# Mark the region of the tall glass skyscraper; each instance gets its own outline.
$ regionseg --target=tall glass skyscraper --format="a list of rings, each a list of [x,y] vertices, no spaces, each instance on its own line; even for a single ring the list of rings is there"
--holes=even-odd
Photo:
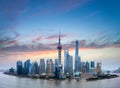
[[[32,75],[34,75],[39,73],[38,70],[39,70],[38,67],[38,63],[36,61],[32,63],[32,73],[31,71]]]
[[[54,64],[52,59],[47,59],[46,64],[46,75],[49,76],[53,76],[54,74]]]
[[[30,59],[29,59],[25,61],[24,64],[24,73],[23,71],[24,75],[28,75],[29,71],[30,63]]]
[[[45,60],[44,59],[40,59],[40,63],[39,70],[39,74],[45,73]]]
[[[95,68],[95,62],[93,61],[91,61],[91,68]]]
[[[17,75],[22,75],[23,73],[23,66],[22,61],[18,61],[16,65],[17,69]]]
[[[89,73],[90,72],[90,68],[88,60],[86,63],[86,73]]]
[[[81,58],[79,56],[79,44],[78,40],[76,40],[75,45],[75,67],[74,72],[81,72]]]
[[[68,49],[64,50],[64,74],[67,74],[72,75],[73,73],[73,59],[71,55],[69,55],[69,51],[67,50]]]

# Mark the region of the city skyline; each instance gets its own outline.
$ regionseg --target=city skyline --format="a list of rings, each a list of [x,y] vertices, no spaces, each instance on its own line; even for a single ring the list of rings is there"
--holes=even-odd
[[[25,0],[17,1],[19,0],[8,1],[10,0],[3,1],[5,0],[1,0],[0,3],[0,36],[0,69],[6,69],[10,67],[15,67],[15,62],[19,60],[25,61],[28,57],[32,61],[39,61],[40,58],[46,58],[44,59],[50,58],[54,59],[58,58],[57,52],[58,36],[59,28],[61,31],[61,43],[63,48],[62,53],[62,63],[64,59],[64,49],[69,49],[69,53],[73,56],[73,61],[75,58],[75,40],[79,40],[79,56],[81,57],[81,61],[91,61],[102,62],[102,69],[113,70],[119,67],[120,67],[119,63],[120,61],[120,53],[119,55],[120,49],[120,25],[119,27],[120,20],[119,1],[115,0],[108,0],[110,1],[104,0],[100,1],[100,0],[54,0],[46,1],[48,0],[41,1]]]

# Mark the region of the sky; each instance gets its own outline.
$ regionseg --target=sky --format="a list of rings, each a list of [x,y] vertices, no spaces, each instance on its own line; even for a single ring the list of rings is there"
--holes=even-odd
[[[120,65],[120,8],[120,1],[118,0],[0,0],[0,69],[7,69],[11,67],[15,67],[16,65],[16,61],[20,60],[24,61],[30,58],[31,62],[38,61],[38,64],[41,57],[46,59],[50,58],[54,59],[58,57],[57,54],[58,35],[60,30],[61,35],[62,53],[62,63],[64,60],[64,49],[69,49],[69,52],[73,57],[74,60],[75,52],[75,40],[79,40],[79,54],[81,58],[81,61],[90,61],[101,62],[102,64],[102,69],[107,70],[112,70],[117,69]]]

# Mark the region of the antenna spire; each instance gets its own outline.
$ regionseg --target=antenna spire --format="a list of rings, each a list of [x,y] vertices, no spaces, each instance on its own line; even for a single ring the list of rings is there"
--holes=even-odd
[[[59,31],[59,46],[60,44],[60,39],[61,41],[60,36],[60,28]]]

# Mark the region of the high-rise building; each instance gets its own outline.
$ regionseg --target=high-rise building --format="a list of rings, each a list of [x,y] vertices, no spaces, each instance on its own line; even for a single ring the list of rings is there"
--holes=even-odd
[[[91,61],[90,68],[90,73],[95,74],[96,74],[95,67],[95,62],[93,61]]]
[[[86,73],[86,63],[85,62],[81,62],[81,66],[82,70],[81,68],[82,73]]]
[[[75,67],[74,71],[77,72],[81,72],[81,58],[79,56],[79,45],[78,40],[76,40],[75,45]]]
[[[96,71],[97,75],[101,75],[102,71],[101,70],[102,63],[98,62],[96,67]]]
[[[23,73],[23,66],[22,61],[18,61],[16,65],[17,69],[17,75],[22,75]]]
[[[39,74],[45,73],[45,60],[44,59],[40,59],[40,63],[39,70]]]
[[[73,57],[69,55],[69,50],[65,49],[67,50],[64,50],[64,74],[71,75],[73,74]]]
[[[38,69],[39,71],[38,64],[36,61],[32,63],[32,67],[31,72],[32,75],[38,74],[39,73]]]
[[[88,60],[86,63],[86,73],[89,73],[90,72],[90,68]]]
[[[22,69],[24,69],[23,73],[24,75],[28,75],[29,71],[30,63],[30,59],[29,59],[25,61],[24,64],[24,68]]]
[[[95,68],[95,62],[93,61],[91,61],[91,68]]]
[[[50,76],[54,76],[54,64],[52,59],[48,59],[46,62],[46,75]]]
[[[9,74],[15,74],[15,70],[12,66],[9,70]]]
[[[59,59],[55,59],[55,73],[54,71],[55,78],[59,78],[60,69],[59,68]]]
[[[55,67],[58,67],[59,65],[59,59],[55,59]]]
[[[32,64],[30,62],[29,70],[29,74],[33,73],[32,72]]]

